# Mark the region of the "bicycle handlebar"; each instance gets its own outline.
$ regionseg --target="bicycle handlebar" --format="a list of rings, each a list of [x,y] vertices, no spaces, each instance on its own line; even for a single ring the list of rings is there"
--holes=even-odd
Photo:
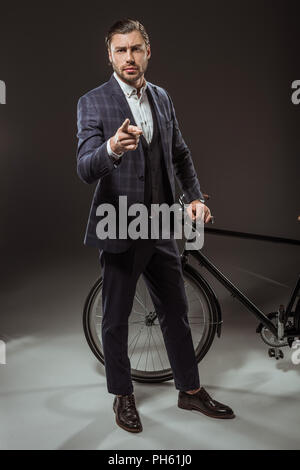
[[[183,194],[179,196],[179,202],[183,210],[185,204],[184,199],[184,194]],[[215,217],[211,215],[211,219],[210,219],[209,223],[214,224],[215,222]],[[203,194],[205,200],[206,200],[210,199],[210,195],[206,194]],[[192,220],[193,224],[195,224],[195,220]]]

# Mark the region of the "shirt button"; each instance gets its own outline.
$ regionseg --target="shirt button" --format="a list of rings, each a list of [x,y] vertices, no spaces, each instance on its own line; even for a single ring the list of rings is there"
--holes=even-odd
[[[144,181],[144,176],[142,175],[140,175],[139,178],[141,181]]]

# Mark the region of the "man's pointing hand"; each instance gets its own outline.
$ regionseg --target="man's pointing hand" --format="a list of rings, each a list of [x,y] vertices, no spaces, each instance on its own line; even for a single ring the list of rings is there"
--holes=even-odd
[[[125,120],[119,129],[120,130],[123,132],[128,132],[128,126],[130,122],[130,121],[128,118],[126,119]]]
[[[139,140],[140,136],[143,132],[140,128],[136,126],[130,125],[130,121],[128,117],[122,124],[119,128],[114,136],[110,140],[111,149],[114,153],[119,154],[126,152],[130,150],[135,150],[139,144]]]

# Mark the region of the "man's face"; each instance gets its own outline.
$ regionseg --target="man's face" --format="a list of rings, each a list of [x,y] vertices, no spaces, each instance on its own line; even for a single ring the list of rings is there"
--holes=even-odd
[[[143,37],[139,31],[133,31],[127,34],[116,34],[112,36],[109,52],[109,59],[115,72],[119,75],[118,76],[126,82],[134,86],[146,71],[148,65],[148,61],[151,55],[150,46],[146,46]]]

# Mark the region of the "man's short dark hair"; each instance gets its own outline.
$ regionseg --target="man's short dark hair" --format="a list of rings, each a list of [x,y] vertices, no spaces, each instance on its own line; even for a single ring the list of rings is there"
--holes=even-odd
[[[118,34],[126,34],[136,30],[140,32],[145,42],[146,46],[150,45],[149,37],[144,26],[137,20],[126,18],[117,21],[111,26],[105,38],[105,42],[108,49],[109,48],[113,35]]]

